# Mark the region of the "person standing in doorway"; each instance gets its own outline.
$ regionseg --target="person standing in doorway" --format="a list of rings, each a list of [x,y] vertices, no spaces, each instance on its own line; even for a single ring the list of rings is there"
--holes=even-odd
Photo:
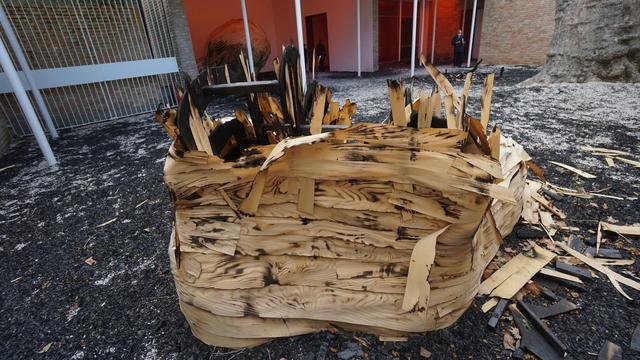
[[[325,70],[326,54],[326,49],[321,39],[316,46],[316,55],[318,56],[319,68],[319,72],[324,72]]]
[[[458,29],[457,35],[454,36],[451,41],[451,44],[454,48],[454,66],[461,67],[464,54],[464,48],[465,42],[463,34],[461,29]]]

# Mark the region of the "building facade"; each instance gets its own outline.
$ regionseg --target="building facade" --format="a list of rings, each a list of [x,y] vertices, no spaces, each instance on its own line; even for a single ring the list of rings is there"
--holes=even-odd
[[[484,18],[482,22],[482,44],[479,50],[479,55],[486,63],[493,64],[544,64],[555,25],[555,16],[556,0],[487,0],[484,9]]]

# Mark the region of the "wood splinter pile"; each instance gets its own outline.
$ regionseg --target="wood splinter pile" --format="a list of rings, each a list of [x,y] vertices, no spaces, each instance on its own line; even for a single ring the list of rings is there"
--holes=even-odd
[[[425,65],[439,90],[412,102],[396,85],[390,87],[392,124],[361,124],[322,134],[323,124],[347,121],[351,114],[351,105],[343,107],[344,117],[323,87],[310,86],[314,91],[310,115],[310,136],[289,137],[275,144],[254,145],[242,150],[237,158],[227,162],[213,150],[194,115],[184,122],[177,121],[178,136],[169,151],[164,170],[166,183],[175,205],[175,222],[169,253],[181,308],[195,336],[208,344],[226,347],[255,346],[275,338],[308,333],[338,327],[396,338],[443,328],[455,322],[471,304],[477,292],[483,270],[496,253],[504,237],[511,232],[522,210],[528,156],[521,146],[500,134],[496,128],[486,137],[493,75],[485,82],[480,120],[465,113],[470,77],[460,99],[447,79],[432,65]],[[430,127],[439,116],[440,94],[444,95],[446,128]],[[188,130],[199,141],[194,146],[180,139]],[[414,116],[416,126],[409,126]]]

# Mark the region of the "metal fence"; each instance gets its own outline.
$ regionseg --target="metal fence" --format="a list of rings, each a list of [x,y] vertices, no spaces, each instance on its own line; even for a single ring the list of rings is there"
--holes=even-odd
[[[166,10],[166,0],[0,0],[17,36],[57,128],[61,129],[153,111],[159,103],[175,105],[175,85],[178,80],[174,49],[171,39]],[[13,94],[7,86],[3,86],[0,72],[0,116],[5,116],[16,135],[27,135],[30,131]],[[7,45],[6,36],[3,31],[0,35]]]

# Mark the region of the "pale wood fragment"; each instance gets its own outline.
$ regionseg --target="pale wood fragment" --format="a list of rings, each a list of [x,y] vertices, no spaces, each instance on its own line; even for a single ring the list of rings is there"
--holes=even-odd
[[[640,236],[640,225],[617,225],[605,222],[600,222],[603,231],[608,231],[613,232],[624,235]]]
[[[321,133],[325,107],[326,95],[326,89],[318,84],[316,87],[315,96],[312,108],[312,113],[310,123],[310,134],[317,134]]]
[[[393,120],[393,124],[397,126],[407,126],[407,119],[405,113],[405,106],[404,89],[402,81],[389,80],[387,81],[388,87],[388,91],[391,107],[392,116]]]
[[[439,235],[446,231],[446,227],[418,241],[414,248],[411,257],[407,279],[407,284],[401,308],[407,311],[413,310],[417,306],[417,311],[426,311],[429,302],[430,284],[425,280],[429,277],[429,273],[435,259],[436,253],[436,243]]]
[[[551,163],[558,166],[573,172],[581,177],[589,179],[596,178],[596,176],[576,168],[572,166],[568,165],[558,162],[552,161],[548,161]]]
[[[493,88],[495,73],[489,73],[485,79],[482,91],[481,106],[481,122],[483,129],[487,128],[489,121],[491,104]]]

